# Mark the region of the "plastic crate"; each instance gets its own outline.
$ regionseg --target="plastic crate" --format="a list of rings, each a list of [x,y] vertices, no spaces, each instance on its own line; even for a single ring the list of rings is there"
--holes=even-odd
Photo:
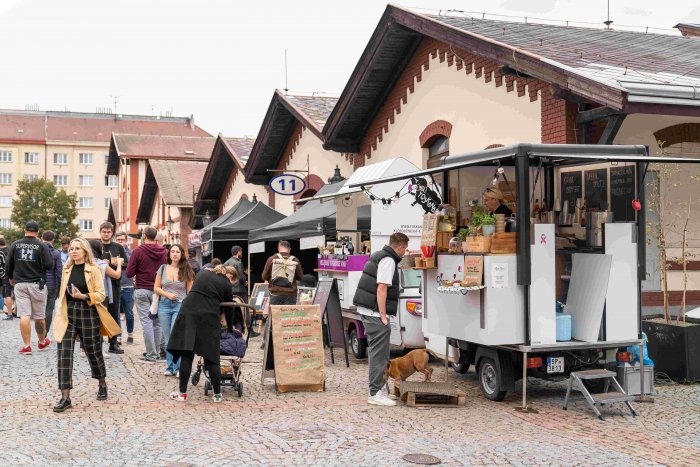
[[[557,313],[556,318],[556,341],[570,341],[571,339],[572,319],[571,315],[567,314]]]

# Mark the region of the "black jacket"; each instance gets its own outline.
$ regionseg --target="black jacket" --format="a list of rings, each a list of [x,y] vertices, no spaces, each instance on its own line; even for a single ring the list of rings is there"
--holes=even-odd
[[[397,266],[395,269],[391,286],[387,288],[386,310],[386,314],[390,316],[396,316],[398,309],[398,305],[400,293],[399,280],[398,263],[402,260],[391,247],[386,246],[382,249],[372,254],[369,260],[365,265],[353,300],[353,305],[363,307],[378,312],[377,297],[377,290],[378,286],[377,281],[378,266],[382,259],[390,257],[394,260]]]
[[[220,320],[220,302],[231,302],[233,298],[231,283],[226,276],[217,274],[210,271],[202,270],[196,277],[190,291],[183,302],[170,334],[167,350],[172,354],[175,359],[179,358],[182,351],[193,352],[212,362],[219,362],[220,346],[221,327]]]
[[[238,275],[238,279],[237,283],[233,287],[233,293],[237,295],[244,294],[242,295],[247,295],[247,281],[243,266],[241,260],[235,257],[232,257],[226,261],[223,265],[234,267],[236,270]]]
[[[35,237],[25,237],[12,243],[8,251],[7,260],[7,275],[10,279],[14,279],[17,283],[46,281],[46,272],[54,268],[54,260],[48,247],[39,239]]]

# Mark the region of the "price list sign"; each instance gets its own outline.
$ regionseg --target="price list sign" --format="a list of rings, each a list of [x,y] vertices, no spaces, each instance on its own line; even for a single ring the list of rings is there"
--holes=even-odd
[[[292,390],[301,390],[322,391],[325,379],[324,366],[324,353],[322,329],[322,313],[319,305],[288,305],[286,306],[272,306],[271,310],[276,383],[280,392],[284,392]]]

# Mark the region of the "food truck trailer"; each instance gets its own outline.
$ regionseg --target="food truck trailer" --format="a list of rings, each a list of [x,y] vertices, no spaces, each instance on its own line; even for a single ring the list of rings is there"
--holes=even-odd
[[[475,367],[483,396],[500,402],[520,378],[523,382],[522,408],[527,408],[527,376],[558,379],[574,371],[614,366],[617,349],[641,345],[641,281],[645,278],[646,222],[644,201],[639,211],[639,200],[644,200],[644,180],[650,163],[683,163],[697,160],[675,157],[649,157],[645,146],[561,145],[519,144],[489,150],[443,157],[439,166],[410,173],[364,181],[349,187],[375,190],[383,184],[429,176],[442,187],[443,201],[465,212],[458,224],[465,225],[468,206],[475,205],[474,193],[483,193],[485,186],[466,172],[477,171],[477,180],[486,180],[486,186],[500,185],[512,193],[514,215],[517,220],[515,244],[512,252],[504,254],[478,253],[483,259],[483,279],[480,285],[458,283],[466,261],[474,259],[474,252],[436,252],[436,265],[422,270],[423,331],[445,336],[459,351],[460,372],[471,366]],[[608,170],[613,167],[625,167],[631,188],[625,192],[631,213],[625,213],[626,222],[610,222],[606,195],[597,208],[607,222],[590,227],[603,229],[588,241],[580,235],[583,230],[574,215],[561,212],[569,204],[562,200],[570,195],[582,196],[581,189],[569,189],[571,171],[585,174],[588,197],[607,189]],[[560,336],[557,329],[563,315],[557,311],[557,298],[565,300],[571,336]],[[559,212],[543,217],[543,223],[533,219],[533,199],[539,199]],[[595,176],[584,170],[591,167],[598,171],[599,183],[587,182]],[[447,284],[444,277],[455,278],[455,284]],[[644,374],[642,358],[640,374]]]
[[[344,325],[351,349],[356,358],[366,358],[367,343],[361,318],[352,302],[364,265],[369,259],[369,253],[363,254],[360,247],[368,245],[370,252],[379,250],[388,243],[389,236],[399,230],[409,236],[409,248],[417,250],[420,244],[422,217],[425,212],[434,212],[440,201],[435,196],[416,202],[416,196],[424,179],[415,181],[415,188],[404,180],[383,184],[372,191],[351,187],[366,180],[415,172],[420,169],[405,159],[399,157],[358,168],[339,190],[329,193],[320,193],[311,198],[298,200],[302,202],[317,200],[323,203],[336,203],[336,248],[339,244],[342,249],[329,254],[319,254],[317,271],[321,280],[336,279],[338,285]],[[421,271],[403,267],[399,272],[401,292],[397,316],[390,318],[391,336],[390,345],[407,350],[426,347],[439,357],[444,359],[445,349],[445,334],[433,336],[422,325]],[[371,214],[369,242],[362,245],[357,222],[358,214],[369,207]],[[453,348],[447,359],[456,360],[457,352]],[[346,247],[353,244],[351,252]]]

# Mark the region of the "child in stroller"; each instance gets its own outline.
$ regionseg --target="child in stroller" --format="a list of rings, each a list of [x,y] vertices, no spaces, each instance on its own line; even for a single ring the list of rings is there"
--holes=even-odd
[[[242,308],[246,306],[238,299],[234,297],[234,301],[239,306],[230,306],[222,305],[221,320],[221,339],[220,343],[221,387],[231,387],[241,398],[243,391],[243,386],[241,380],[241,364],[247,349],[246,340],[243,336],[246,326],[243,318],[244,314]],[[191,379],[193,385],[197,385],[202,372],[205,376],[204,393],[206,396],[212,389],[211,382],[203,358],[199,357],[197,367]]]

